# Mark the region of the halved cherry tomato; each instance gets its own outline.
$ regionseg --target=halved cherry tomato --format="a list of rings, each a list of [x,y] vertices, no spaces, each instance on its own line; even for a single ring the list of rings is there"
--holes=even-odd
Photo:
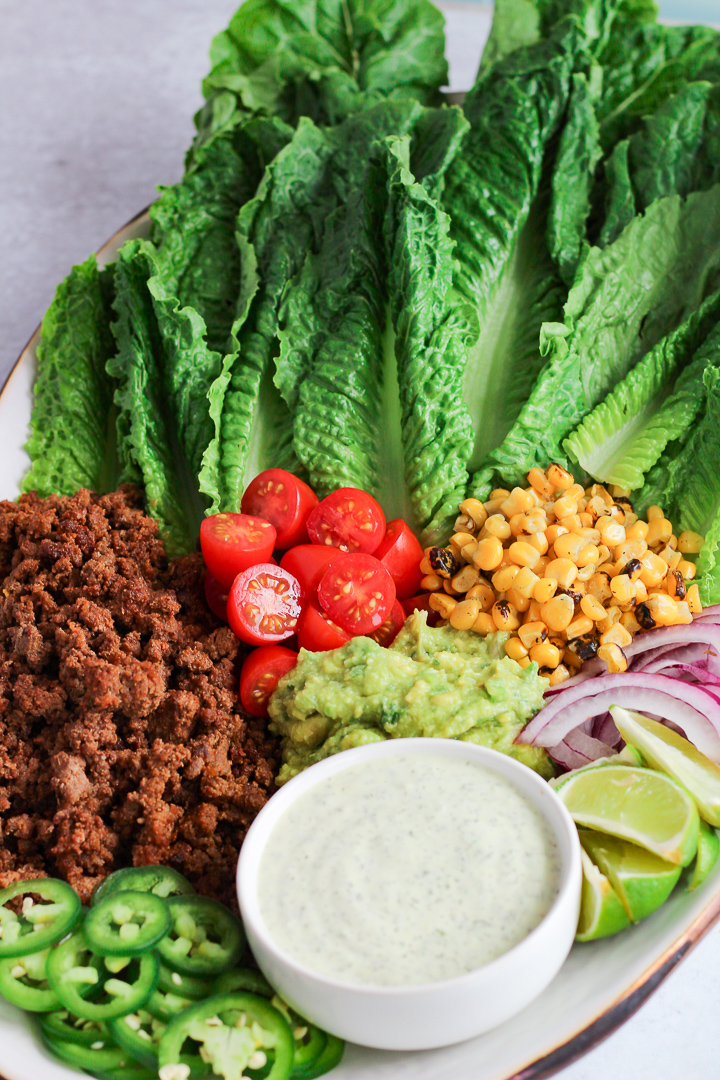
[[[308,534],[313,544],[336,547],[348,552],[360,552],[371,554],[376,550],[384,535],[386,523],[383,512],[378,502],[369,494],[359,489],[348,487],[338,489],[321,501],[311,512],[307,521]]]
[[[404,520],[399,518],[388,523],[384,537],[374,554],[388,571],[395,582],[397,596],[401,599],[412,596],[419,590],[423,575],[420,569],[420,563],[423,558],[424,553],[417,538]]]
[[[275,468],[263,471],[251,481],[242,498],[241,509],[244,514],[257,516],[270,522],[277,530],[276,547],[282,549],[309,542],[306,524],[309,513],[319,502],[318,498],[308,485],[286,470]]]
[[[307,596],[312,595],[317,589],[320,580],[331,562],[343,554],[337,547],[328,547],[312,544],[302,544],[288,550],[283,556],[280,563],[281,567],[288,570],[299,581]]]
[[[242,641],[252,645],[272,644],[289,638],[295,631],[304,601],[304,593],[298,581],[284,569],[268,562],[248,568],[235,578],[228,597],[228,621],[232,630]]]
[[[220,585],[220,584],[208,570],[204,579],[204,591],[207,604],[210,609],[218,618],[227,623],[227,602],[229,589]]]
[[[339,648],[348,642],[351,636],[332,621],[320,606],[317,598],[313,596],[307,603],[300,618],[298,625],[297,636],[299,646],[309,651],[325,651]]]
[[[429,606],[429,600],[433,593],[425,593],[401,600],[401,604],[407,617],[417,610],[427,611],[428,615],[427,621],[429,626],[435,626],[440,619],[440,614]]]
[[[390,614],[395,598],[395,586],[389,573],[374,556],[358,553],[349,553],[334,561],[323,576],[318,587],[318,598],[320,605],[335,623],[350,634],[365,635],[378,628]]]
[[[298,659],[297,653],[285,647],[272,645],[258,648],[252,651],[243,663],[240,678],[240,696],[243,707],[253,716],[268,717],[268,702],[270,697],[282,676],[295,667]]]
[[[399,633],[403,626],[406,618],[404,610],[400,601],[396,599],[388,616],[384,622],[374,631],[367,635],[383,647],[388,647]]]
[[[229,588],[237,575],[251,566],[267,562],[275,546],[276,531],[273,525],[261,518],[235,513],[220,513],[205,518],[201,523],[200,536],[202,553],[209,570],[220,584]]]

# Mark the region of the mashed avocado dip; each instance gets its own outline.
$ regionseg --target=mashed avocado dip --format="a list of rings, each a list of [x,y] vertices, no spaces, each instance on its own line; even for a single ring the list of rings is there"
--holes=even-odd
[[[523,668],[505,655],[504,644],[509,634],[498,633],[483,637],[471,631],[428,627],[424,611],[411,616],[390,648],[383,648],[367,637],[354,637],[342,648],[325,652],[300,651],[298,665],[281,680],[270,701],[271,730],[283,738],[283,764],[276,782],[282,784],[308,766],[343,750],[390,738],[419,737],[456,738],[486,746],[515,757],[544,776],[555,775],[545,750],[514,744],[514,740],[529,718],[541,708],[548,681],[538,675],[536,663]]]

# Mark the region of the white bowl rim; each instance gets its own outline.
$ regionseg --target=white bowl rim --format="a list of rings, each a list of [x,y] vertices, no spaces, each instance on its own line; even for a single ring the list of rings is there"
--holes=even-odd
[[[242,918],[249,923],[258,940],[286,966],[300,975],[330,988],[375,997],[418,996],[492,979],[507,964],[512,964],[525,949],[530,951],[550,920],[564,903],[570,890],[580,889],[582,874],[579,838],[575,824],[566,807],[549,783],[528,766],[518,760],[491,748],[451,738],[429,737],[389,739],[342,751],[308,767],[281,787],[255,818],[243,842],[237,865],[237,893]],[[416,984],[386,985],[345,981],[323,974],[297,961],[280,947],[267,929],[258,904],[256,884],[263,849],[275,825],[289,807],[306,792],[329,777],[365,761],[404,753],[439,754],[460,757],[482,764],[514,781],[518,777],[520,790],[529,797],[551,827],[559,849],[561,859],[560,882],[551,906],[535,928],[520,941],[490,962],[451,978]],[[256,865],[255,872],[247,869],[253,859]]]

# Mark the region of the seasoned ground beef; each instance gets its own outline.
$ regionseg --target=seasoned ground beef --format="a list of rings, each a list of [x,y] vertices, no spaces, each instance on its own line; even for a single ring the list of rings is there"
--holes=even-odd
[[[65,878],[86,902],[96,884],[114,868],[152,863],[166,863],[186,874],[199,891],[234,904],[234,874],[238,850],[249,824],[272,792],[278,750],[263,721],[243,715],[237,696],[239,642],[207,609],[202,593],[203,564],[200,555],[167,563],[155,523],[142,512],[140,495],[129,486],[104,497],[84,491],[67,498],[24,495],[18,503],[0,502],[0,886],[20,878],[50,873]]]

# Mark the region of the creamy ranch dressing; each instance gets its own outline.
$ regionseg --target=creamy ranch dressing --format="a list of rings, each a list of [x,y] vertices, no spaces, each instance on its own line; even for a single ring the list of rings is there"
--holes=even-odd
[[[547,913],[560,887],[560,857],[552,830],[536,807],[512,782],[484,766],[440,754],[398,755],[357,764],[322,781],[291,804],[271,833],[259,869],[258,902],[270,935],[287,954],[314,971],[349,982],[379,985],[419,984],[450,978],[486,964],[525,938]]]

